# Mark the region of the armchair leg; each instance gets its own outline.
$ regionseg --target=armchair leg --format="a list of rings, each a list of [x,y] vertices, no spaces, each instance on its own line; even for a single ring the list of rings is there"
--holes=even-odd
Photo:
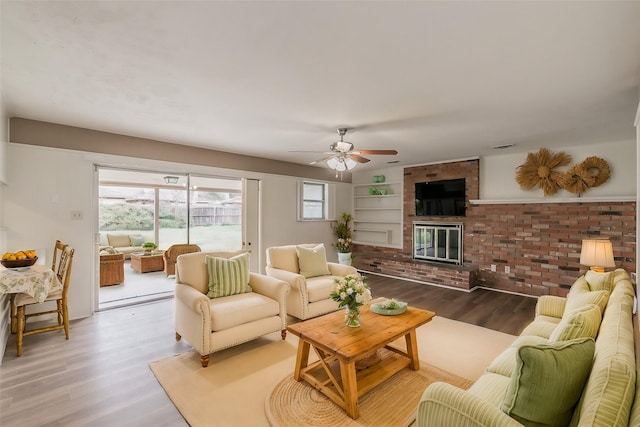
[[[282,331],[281,329],[281,334],[282,340],[285,340],[286,339],[286,335],[287,331],[288,330],[284,329]]]
[[[181,340],[181,336],[180,334],[176,332],[175,335],[175,337],[176,341],[180,341]]]
[[[203,368],[207,367],[209,362],[209,354],[205,355],[201,355],[201,364]]]

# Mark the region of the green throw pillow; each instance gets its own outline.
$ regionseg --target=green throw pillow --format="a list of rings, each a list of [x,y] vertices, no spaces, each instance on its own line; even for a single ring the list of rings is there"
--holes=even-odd
[[[589,270],[585,274],[585,278],[588,284],[591,291],[596,291],[603,290],[611,292],[613,285],[613,280],[614,276],[613,272],[607,272],[601,273]]]
[[[228,259],[211,256],[206,256],[207,269],[209,281],[209,287],[208,298],[215,298],[250,292],[252,291],[249,285],[249,254],[245,253]]]
[[[323,243],[312,248],[301,246],[297,246],[296,249],[300,271],[300,274],[307,278],[326,275],[331,275],[327,265],[325,249]]]
[[[548,342],[567,341],[580,338],[596,338],[600,325],[602,316],[599,307],[594,304],[589,304],[570,312],[566,312],[560,322],[549,336]]]
[[[568,425],[574,408],[580,397],[591,370],[596,343],[590,338],[582,339],[520,347],[517,352],[516,366],[501,406],[502,411],[526,426],[534,427],[548,426],[552,427]]]
[[[143,245],[145,241],[145,237],[141,235],[131,235],[130,234],[129,239],[131,243],[131,246],[141,246]]]
[[[565,309],[565,314],[589,304],[596,304],[600,309],[601,313],[604,313],[609,297],[609,291],[599,290],[601,291],[585,292],[570,292],[567,298]]]

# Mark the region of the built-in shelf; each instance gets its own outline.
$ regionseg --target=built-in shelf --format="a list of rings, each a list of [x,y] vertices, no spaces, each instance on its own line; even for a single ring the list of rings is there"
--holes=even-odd
[[[354,242],[358,244],[391,247],[402,247],[402,219],[403,168],[392,168],[377,173],[369,172],[365,175],[361,175],[362,179],[354,181],[353,187],[354,191]],[[369,194],[369,187],[384,188],[388,194],[380,195]],[[383,174],[387,179],[383,182],[373,182],[373,176]]]
[[[384,235],[382,236],[381,236],[386,244],[392,243],[391,240],[391,230],[385,229],[387,230],[378,229],[358,228],[354,228],[355,233],[359,233],[358,232],[367,234],[370,233]]]
[[[401,197],[401,194],[388,194],[386,195],[368,195],[354,196],[356,199],[361,198],[385,198],[390,197],[388,198],[396,197],[394,198]]]

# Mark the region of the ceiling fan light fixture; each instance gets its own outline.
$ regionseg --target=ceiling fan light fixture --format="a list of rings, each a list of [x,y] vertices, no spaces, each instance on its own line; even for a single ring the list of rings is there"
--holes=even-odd
[[[331,157],[331,158],[327,160],[327,166],[331,168],[332,169],[337,169],[338,163],[339,163],[338,161],[335,157]]]
[[[352,143],[343,141],[339,141],[332,144],[331,149],[333,151],[344,153],[346,153],[352,150],[353,150],[354,147]]]
[[[164,176],[164,180],[166,184],[174,184],[178,183],[179,177],[175,176]]]
[[[340,172],[342,172],[346,170],[347,169],[344,159],[339,159],[337,165],[335,169]]]
[[[345,162],[346,168],[349,170],[353,169],[357,164],[351,157],[347,157],[346,161]]]

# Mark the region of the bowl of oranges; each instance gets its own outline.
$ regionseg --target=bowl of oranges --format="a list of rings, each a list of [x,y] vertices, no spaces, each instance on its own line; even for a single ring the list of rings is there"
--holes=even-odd
[[[23,251],[11,252],[6,252],[2,255],[2,259],[0,262],[2,265],[8,268],[16,268],[32,266],[36,262],[38,258],[35,250],[21,250]]]

